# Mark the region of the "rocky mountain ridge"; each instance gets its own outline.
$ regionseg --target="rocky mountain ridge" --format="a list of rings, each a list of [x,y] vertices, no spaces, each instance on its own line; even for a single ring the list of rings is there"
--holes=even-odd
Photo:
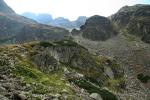
[[[49,14],[36,14],[28,12],[26,12],[22,14],[22,16],[32,19],[40,23],[50,25],[64,28],[70,30],[74,28],[78,28],[77,29],[81,27],[83,25],[84,25],[87,18],[86,16],[80,16],[74,21],[70,21],[69,19],[62,17],[60,17],[53,19],[51,15]]]

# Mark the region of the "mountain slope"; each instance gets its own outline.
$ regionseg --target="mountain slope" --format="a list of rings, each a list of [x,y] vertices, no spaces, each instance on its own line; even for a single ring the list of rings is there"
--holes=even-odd
[[[86,24],[82,26],[80,30],[74,30],[72,31],[74,40],[78,43],[86,48],[92,53],[96,55],[103,56],[107,56],[115,59],[123,66],[125,75],[125,91],[120,94],[118,94],[121,100],[128,100],[126,99],[135,100],[149,100],[150,90],[149,92],[150,86],[150,46],[148,41],[150,40],[149,35],[149,18],[149,5],[134,5],[136,6],[127,7],[129,6],[124,7],[121,9],[115,14],[111,16],[110,21],[115,29],[116,31],[117,29],[118,34],[113,36],[114,37],[110,37],[104,41],[98,40],[96,38],[92,40],[91,38],[93,34],[96,37],[99,37],[99,34],[95,34],[97,31],[97,26],[102,26],[102,20],[99,24],[96,17],[93,19],[91,21],[88,28]],[[87,36],[87,33],[93,33],[91,34],[90,34],[89,38],[83,36],[83,28],[89,31],[84,32]],[[98,28],[99,30],[102,29],[106,32],[108,28],[107,27],[105,28]],[[93,24],[93,23],[98,23],[97,25]],[[104,34],[107,36],[108,32]]]
[[[127,33],[135,35],[141,38],[141,40],[147,43],[150,43],[150,37],[149,39],[150,35],[150,19],[149,21],[150,17],[150,5],[137,5],[133,6],[126,6],[122,8],[115,14],[111,16],[112,21],[122,30],[128,31],[127,32]]]
[[[65,38],[69,33],[67,30],[61,28],[49,26],[47,25],[43,25],[36,22],[32,20],[18,15],[13,12],[12,9],[9,8],[3,0],[0,0],[1,3],[0,4],[0,23],[0,39],[1,43],[20,43],[32,41],[43,40],[60,40]]]
[[[5,13],[11,14],[15,12],[9,7],[7,5],[3,0],[0,0],[0,12]]]
[[[0,95],[1,98],[6,98],[3,100],[11,99],[15,98],[15,100],[19,100],[16,98],[21,98],[21,100],[28,99],[51,99],[63,99],[61,100],[68,99],[84,99],[93,100],[95,97],[89,95],[96,92],[100,99],[107,100],[117,100],[116,92],[123,91],[124,87],[124,77],[123,79],[124,74],[121,66],[116,62],[118,61],[108,58],[95,56],[91,54],[83,47],[74,42],[67,40],[63,41],[49,42],[40,42],[28,43],[20,45],[11,45],[0,47],[0,90],[1,88]]]
[[[26,12],[22,14],[21,15],[27,18],[33,19],[34,20],[38,22],[39,23],[43,24],[47,24],[48,25],[52,20],[53,22],[53,19],[51,15],[49,14],[38,14],[38,15],[34,13]]]
[[[121,99],[122,100],[131,99],[149,100],[150,90],[149,92],[150,84],[150,61],[150,46],[134,36],[133,35],[119,34],[117,36],[103,42],[104,41],[91,41],[82,37],[78,36],[75,36],[74,39],[81,45],[87,48],[92,53],[96,55],[103,56],[105,56],[116,59],[123,67],[125,75],[125,81],[126,79],[125,86],[125,91],[120,94],[118,94]],[[143,75],[147,77],[147,78],[144,83],[142,80],[145,78],[139,78],[139,75]]]

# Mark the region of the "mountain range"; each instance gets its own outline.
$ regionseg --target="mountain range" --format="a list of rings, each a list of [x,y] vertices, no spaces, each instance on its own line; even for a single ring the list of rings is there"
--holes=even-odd
[[[146,5],[140,4],[132,6],[127,6],[123,7],[116,13],[108,17],[97,15],[92,16],[86,20],[85,24],[78,29],[74,29],[70,32],[67,30],[59,27],[38,23],[37,21],[18,15],[2,0],[0,0],[0,71],[0,100],[149,100],[150,98],[150,36],[149,38],[150,32],[150,5]],[[44,14],[44,18],[40,17],[43,22],[49,20],[49,14],[47,19]],[[64,21],[64,18],[59,18],[56,20]]]
[[[60,17],[53,19],[51,15],[49,14],[37,14],[29,12],[26,12],[22,14],[22,16],[32,19],[40,23],[49,25],[61,27],[66,29],[70,30],[74,28],[80,29],[79,28],[83,25],[84,25],[87,18],[86,16],[80,16],[76,19],[78,20],[72,21],[70,21],[70,20],[63,17]]]
[[[1,43],[22,43],[28,41],[46,40],[60,40],[65,38],[65,36],[69,35],[69,32],[67,30],[60,28],[46,25],[40,24],[35,21],[18,15],[10,8],[7,5],[3,0],[0,0],[0,33],[0,39]]]

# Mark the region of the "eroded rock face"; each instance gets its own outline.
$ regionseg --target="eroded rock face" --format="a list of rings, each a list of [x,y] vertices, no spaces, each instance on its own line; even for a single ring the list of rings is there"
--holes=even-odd
[[[33,60],[39,67],[40,65],[42,69],[44,65],[46,67],[44,68],[53,67],[51,66],[55,67],[51,69],[58,69],[57,67],[59,64],[59,62],[66,64],[75,68],[83,69],[90,68],[94,66],[98,66],[95,63],[94,59],[91,56],[88,52],[88,50],[82,47],[77,46],[79,45],[73,46],[68,46],[66,45],[62,46],[64,45],[56,46],[60,44],[55,44],[52,46],[47,47],[37,46],[33,47],[33,50],[38,50],[33,56],[31,53],[31,59],[33,59]],[[65,44],[69,44],[66,42],[70,42],[71,41],[63,41],[61,42],[65,42],[67,43]]]
[[[44,72],[47,73],[51,73],[53,71],[58,70],[58,62],[54,57],[50,55],[45,53],[40,53],[42,54],[38,54],[32,57],[34,62],[35,62],[39,69]]]

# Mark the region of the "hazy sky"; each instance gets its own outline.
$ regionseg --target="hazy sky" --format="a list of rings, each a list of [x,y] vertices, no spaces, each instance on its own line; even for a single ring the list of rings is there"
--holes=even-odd
[[[150,4],[150,0],[4,0],[9,6],[14,9],[16,13],[20,14],[24,12],[44,13],[48,13],[52,14],[53,17],[60,17],[60,16],[68,18],[71,20],[73,20],[77,18],[79,16],[90,16],[98,14],[96,15],[108,16],[116,12],[123,6],[127,5],[142,4],[140,3],[145,4]]]

